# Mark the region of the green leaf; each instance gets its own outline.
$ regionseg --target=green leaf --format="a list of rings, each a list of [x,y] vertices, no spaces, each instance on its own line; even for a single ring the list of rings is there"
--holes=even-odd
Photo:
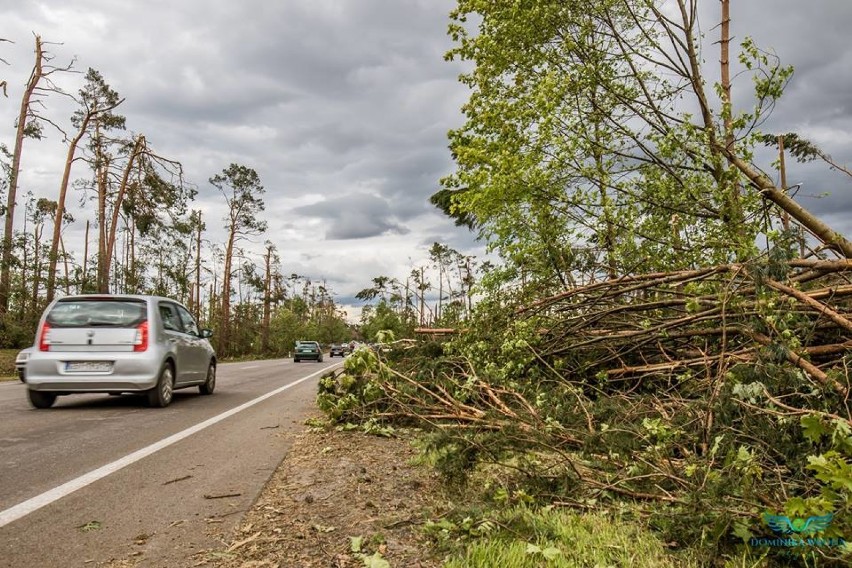
[[[792,497],[785,504],[784,511],[789,516],[804,516],[808,511],[808,506],[806,501],[800,497]]]
[[[747,523],[740,521],[735,521],[733,533],[744,542],[748,542],[754,535],[750,530],[749,526]]]
[[[800,420],[804,436],[814,443],[818,443],[823,436],[829,433],[828,431],[822,423],[819,416],[811,414],[802,417]]]
[[[553,561],[562,554],[561,550],[552,546],[550,546],[542,550],[542,555],[549,561]]]
[[[529,555],[536,555],[541,553],[542,549],[538,546],[534,544],[530,543],[527,543],[526,548],[526,554]]]
[[[94,520],[77,527],[81,532],[88,532],[102,528],[102,522]]]
[[[359,553],[362,549],[363,537],[361,536],[356,536],[354,537],[350,537],[350,548],[351,552],[355,553]]]
[[[377,552],[371,556],[362,558],[365,568],[391,568],[390,563],[382,557],[382,555],[378,552]]]

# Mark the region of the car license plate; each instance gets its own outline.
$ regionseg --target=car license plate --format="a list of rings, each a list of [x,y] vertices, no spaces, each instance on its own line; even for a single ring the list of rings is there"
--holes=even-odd
[[[66,363],[65,368],[66,372],[108,372],[112,370],[112,362],[106,361],[71,361]]]

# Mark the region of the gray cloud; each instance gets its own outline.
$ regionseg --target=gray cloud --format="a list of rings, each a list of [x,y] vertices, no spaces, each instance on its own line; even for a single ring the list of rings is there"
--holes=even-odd
[[[385,235],[405,235],[409,233],[409,229],[394,222],[392,210],[386,200],[374,195],[364,194],[352,194],[345,196],[332,198],[315,204],[296,207],[292,211],[297,215],[306,215],[316,217],[324,221],[326,239],[337,240],[360,239]]]

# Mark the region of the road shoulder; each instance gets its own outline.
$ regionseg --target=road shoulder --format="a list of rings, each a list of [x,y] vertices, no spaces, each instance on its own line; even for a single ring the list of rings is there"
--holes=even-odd
[[[429,468],[412,464],[415,452],[407,439],[370,436],[360,433],[308,429],[297,437],[292,448],[275,473],[226,546],[199,554],[196,558],[202,565],[212,565],[222,568],[276,566],[324,567],[333,566],[338,568],[364,566],[363,558],[378,554],[393,566],[429,568],[440,566],[440,560],[430,557],[428,544],[421,535],[420,527],[427,519],[439,516],[443,505],[439,480]]]

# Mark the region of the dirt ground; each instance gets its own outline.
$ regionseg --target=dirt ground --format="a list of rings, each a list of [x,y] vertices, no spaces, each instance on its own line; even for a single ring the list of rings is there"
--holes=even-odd
[[[307,428],[296,440],[292,449],[276,471],[237,531],[222,549],[198,554],[198,566],[214,566],[218,568],[303,567],[355,568],[368,566],[378,568],[437,568],[442,562],[430,555],[428,544],[421,535],[421,527],[426,520],[438,518],[447,504],[442,500],[439,480],[428,468],[411,463],[415,453],[407,439],[377,437],[354,432],[322,431]]]

